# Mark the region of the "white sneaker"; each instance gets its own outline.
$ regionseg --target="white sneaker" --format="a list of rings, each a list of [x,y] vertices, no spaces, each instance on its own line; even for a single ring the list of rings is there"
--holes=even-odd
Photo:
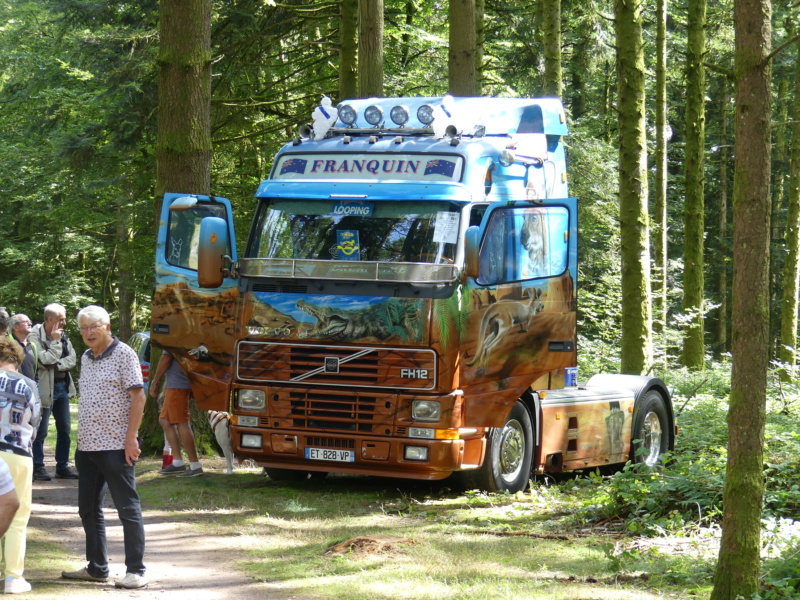
[[[149,580],[145,576],[132,573],[126,573],[125,577],[115,582],[115,588],[135,589],[144,587],[149,584]]]
[[[5,580],[4,593],[9,594],[27,593],[32,590],[31,584],[21,577],[20,578],[6,577]]]

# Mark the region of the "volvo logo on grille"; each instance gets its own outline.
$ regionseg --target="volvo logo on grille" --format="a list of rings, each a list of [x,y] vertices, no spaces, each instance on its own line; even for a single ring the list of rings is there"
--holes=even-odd
[[[339,366],[340,362],[338,357],[325,357],[324,362],[324,373],[339,373]]]

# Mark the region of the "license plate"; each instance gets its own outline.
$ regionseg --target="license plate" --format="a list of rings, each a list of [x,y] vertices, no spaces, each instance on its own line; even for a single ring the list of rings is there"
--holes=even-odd
[[[353,450],[326,449],[322,448],[305,448],[305,458],[312,460],[320,460],[342,462],[355,462],[355,454]]]

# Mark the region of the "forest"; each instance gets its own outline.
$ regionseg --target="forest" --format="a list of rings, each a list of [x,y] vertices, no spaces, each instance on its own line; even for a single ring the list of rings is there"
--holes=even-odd
[[[800,236],[800,58],[797,41],[800,4],[747,0],[638,0],[339,0],[215,0],[210,3],[210,191],[233,200],[242,233],[252,217],[254,190],[269,173],[273,153],[296,134],[324,95],[339,103],[346,95],[439,96],[455,91],[453,43],[459,5],[473,9],[475,60],[469,63],[474,95],[528,97],[559,95],[567,108],[570,186],[580,205],[579,366],[582,379],[602,370],[657,374],[674,387],[676,410],[685,429],[668,478],[626,471],[610,480],[607,515],[619,514],[630,528],[649,531],[723,523],[722,488],[727,464],[724,406],[748,410],[746,389],[731,381],[731,364],[754,358],[767,386],[754,399],[765,404],[764,426],[756,406],[751,444],[761,445],[766,427],[764,523],[792,523],[800,503],[797,479],[800,463],[796,359]],[[112,315],[114,332],[122,339],[148,327],[160,190],[158,169],[161,67],[168,61],[163,23],[165,0],[124,3],[89,0],[0,0],[0,304],[40,322],[43,305],[56,301],[67,307],[69,316],[90,302],[105,306]],[[747,129],[736,113],[748,61],[737,45],[767,29],[766,45],[760,46],[768,125]],[[783,539],[779,568],[757,575],[761,598],[789,598],[798,595],[799,536]],[[380,10],[379,45],[357,55],[382,58],[378,81],[353,54],[353,10],[360,6]],[[733,256],[764,228],[765,252],[738,281]],[[747,210],[742,172],[747,165],[767,173],[766,186]],[[634,255],[639,259],[641,289],[634,290],[624,281]],[[641,146],[631,172],[622,148],[633,138]],[[746,26],[749,10],[767,17],[760,30]],[[735,328],[735,319],[765,325],[762,333]],[[630,303],[631,293],[638,294],[638,309]],[[759,133],[772,137],[759,147]]]

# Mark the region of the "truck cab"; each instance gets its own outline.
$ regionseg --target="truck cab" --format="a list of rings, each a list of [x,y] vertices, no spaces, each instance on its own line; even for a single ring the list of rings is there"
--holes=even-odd
[[[151,334],[153,343],[171,351],[188,374],[199,408],[230,411],[233,452],[261,464],[274,479],[293,479],[334,472],[436,480],[456,475],[466,487],[513,491],[523,489],[532,474],[640,460],[652,465],[674,445],[674,425],[669,392],[658,378],[600,374],[579,387],[576,380],[577,199],[570,198],[563,138],[568,134],[563,109],[558,99],[446,98],[361,99],[342,102],[335,108],[326,100],[313,111],[313,122],[276,154],[270,176],[256,190],[256,212],[243,253],[238,255],[229,200],[180,192],[165,195],[158,242]]]

